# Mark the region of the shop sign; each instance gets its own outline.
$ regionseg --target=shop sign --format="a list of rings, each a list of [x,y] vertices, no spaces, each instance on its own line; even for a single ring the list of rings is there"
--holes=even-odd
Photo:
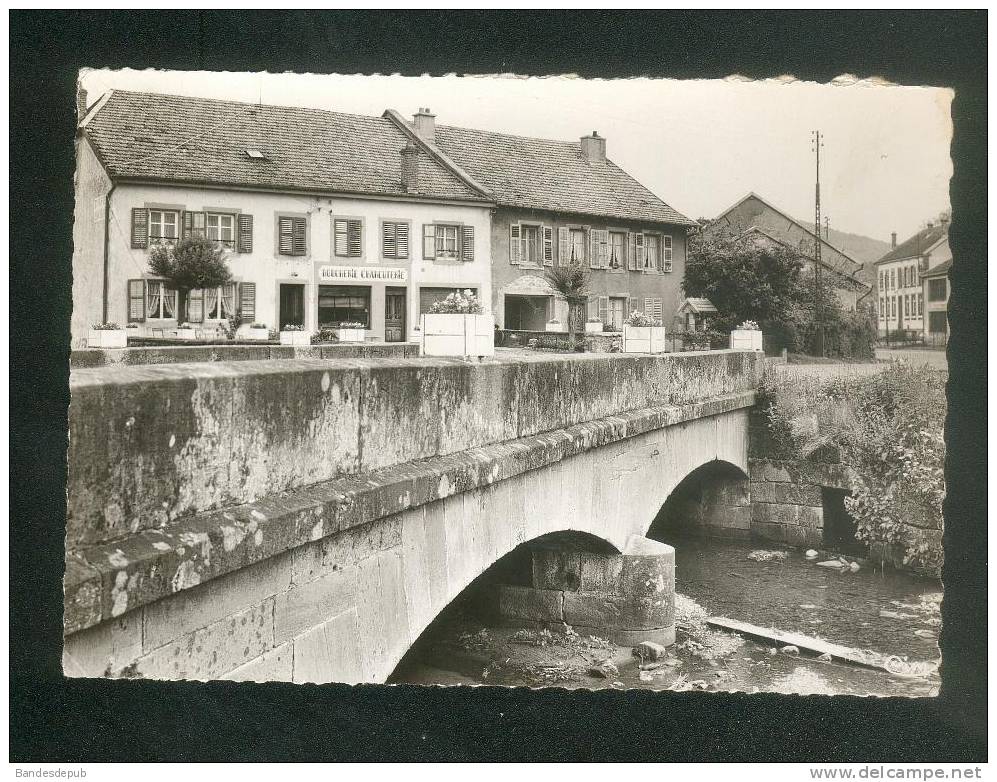
[[[401,267],[372,267],[330,266],[320,266],[318,272],[319,282],[371,282],[375,281],[394,282],[406,282],[408,277],[408,269]]]

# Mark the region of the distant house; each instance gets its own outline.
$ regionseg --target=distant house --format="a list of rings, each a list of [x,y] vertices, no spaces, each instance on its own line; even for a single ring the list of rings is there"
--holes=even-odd
[[[816,244],[820,241],[822,270],[829,275],[838,298],[846,309],[855,310],[858,304],[870,291],[870,286],[864,283],[856,276],[862,268],[862,264],[809,229],[802,223],[771,204],[756,193],[749,193],[733,205],[722,212],[703,229],[706,233],[724,230],[740,234],[748,234],[755,241],[763,243],[777,243],[793,250],[809,261],[805,267],[812,270]]]
[[[876,262],[876,295],[878,306],[878,331],[881,336],[898,332],[912,333],[932,344],[946,344],[948,337],[947,306],[949,293],[948,274],[953,260],[948,240],[948,221],[941,221],[927,225],[898,246],[894,243],[894,247]]]
[[[411,123],[392,111],[386,114],[424,143],[432,155],[458,171],[497,204],[491,218],[492,306],[498,325],[508,329],[543,330],[549,318],[567,321],[567,303],[555,294],[545,279],[545,269],[576,262],[590,268],[589,317],[600,317],[604,323],[620,326],[631,311],[643,311],[667,323],[679,307],[685,263],[687,232],[696,222],[683,216],[607,157],[605,139],[594,132],[576,142],[540,139],[435,124],[435,117],[426,109],[416,114]]]

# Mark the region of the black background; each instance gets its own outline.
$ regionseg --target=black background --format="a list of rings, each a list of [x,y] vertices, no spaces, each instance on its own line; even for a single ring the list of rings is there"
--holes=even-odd
[[[10,12],[10,326],[11,422],[10,587],[11,761],[182,760],[598,760],[937,761],[986,759],[986,125],[986,12],[317,12],[163,12]],[[575,73],[582,76],[767,77],[783,74],[824,82],[844,73],[953,88],[952,273],[949,408],[941,695],[936,700],[553,690],[169,683],[62,679],[60,666],[72,236],[76,74],[83,66],[328,73]]]

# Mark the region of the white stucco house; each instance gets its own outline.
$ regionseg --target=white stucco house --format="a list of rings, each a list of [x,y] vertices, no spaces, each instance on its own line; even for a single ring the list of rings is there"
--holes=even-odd
[[[242,334],[254,321],[274,330],[291,323],[310,329],[360,321],[369,340],[402,341],[409,339],[422,311],[455,289],[472,289],[487,303],[491,297],[490,228],[491,198],[452,170],[388,116],[370,117],[319,110],[112,90],[90,106],[81,120],[77,140],[76,205],[74,232],[72,346],[84,347],[89,324],[108,321],[135,324],[138,336],[170,336],[183,318],[208,332],[237,314]],[[190,235],[202,235],[224,246],[234,282],[221,288],[191,292],[185,318],[178,311],[178,294],[149,271],[150,249]]]

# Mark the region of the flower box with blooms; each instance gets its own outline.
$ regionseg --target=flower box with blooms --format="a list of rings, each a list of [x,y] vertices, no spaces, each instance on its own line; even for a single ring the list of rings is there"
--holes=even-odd
[[[266,341],[269,337],[269,332],[266,323],[253,322],[249,327],[247,331],[247,339],[257,341]]]
[[[604,324],[599,318],[589,318],[585,324],[585,333],[601,333],[604,329]]]
[[[194,340],[196,337],[196,331],[193,324],[186,322],[179,324],[176,336],[180,339]]]
[[[566,326],[561,323],[557,318],[553,318],[546,323],[546,331],[549,332],[562,333],[567,331]]]
[[[104,323],[92,324],[88,333],[87,346],[91,348],[123,348],[127,347],[127,333],[122,327],[115,323]]]
[[[763,351],[763,334],[756,322],[751,320],[745,320],[738,328],[731,331],[730,336],[730,349],[735,350]]]
[[[303,326],[292,324],[285,324],[280,333],[280,341],[281,345],[294,346],[307,346],[311,344],[311,333],[305,331]]]
[[[660,353],[667,352],[667,339],[665,326],[661,326],[661,322],[639,311],[634,311],[627,319],[623,328],[623,352],[630,353]]]
[[[452,293],[442,300],[434,302],[429,313],[422,315],[420,333],[421,354],[432,356],[494,356],[494,317],[489,314],[482,314],[482,306],[475,294],[469,290]]]

